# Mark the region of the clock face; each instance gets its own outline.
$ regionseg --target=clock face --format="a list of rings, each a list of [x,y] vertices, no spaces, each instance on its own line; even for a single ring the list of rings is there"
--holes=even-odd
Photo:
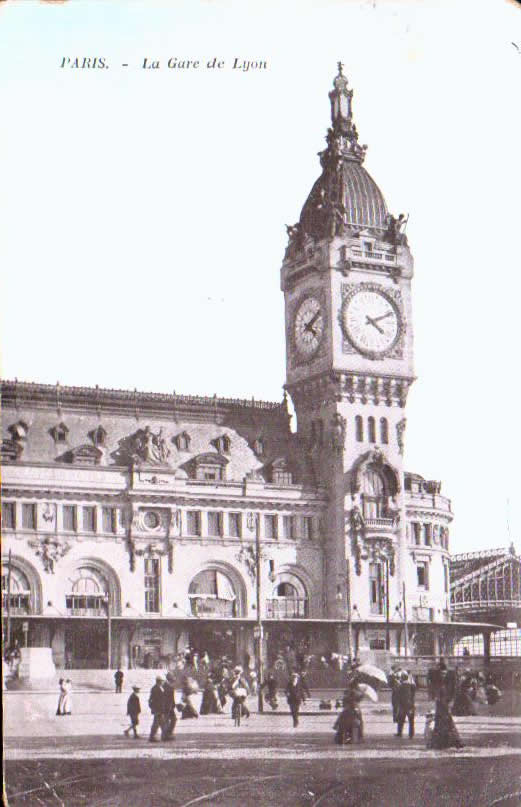
[[[296,348],[303,358],[310,358],[316,351],[321,343],[324,331],[324,319],[323,308],[319,300],[313,297],[308,297],[302,302],[297,310],[294,322],[294,335]]]
[[[342,322],[345,335],[356,349],[360,352],[372,356],[381,356],[388,352],[396,343],[400,335],[401,325],[399,313],[396,304],[386,295],[379,291],[371,289],[360,289],[345,300],[342,313]]]

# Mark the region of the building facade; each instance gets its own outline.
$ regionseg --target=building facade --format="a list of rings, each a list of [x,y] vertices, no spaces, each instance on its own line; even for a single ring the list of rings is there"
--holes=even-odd
[[[3,424],[2,590],[12,638],[36,646],[51,646],[57,667],[160,666],[188,645],[211,656],[252,657],[260,623],[264,664],[272,665],[279,656],[384,650],[425,654],[450,652],[449,527],[452,517],[450,501],[440,494],[440,483],[403,470],[407,392],[414,379],[411,292],[413,261],[404,231],[405,218],[390,216],[382,193],[363,166],[365,152],[352,119],[352,93],[340,66],[331,94],[331,125],[321,160],[322,170],[289,237],[280,275],[286,313],[287,374],[283,401],[275,403],[3,382]],[[286,395],[290,395],[296,411],[296,432],[291,432]]]

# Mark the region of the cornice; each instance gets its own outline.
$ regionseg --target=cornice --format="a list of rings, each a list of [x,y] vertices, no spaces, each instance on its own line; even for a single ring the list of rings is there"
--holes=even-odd
[[[282,424],[288,423],[288,414],[285,402],[257,401],[253,399],[242,399],[205,396],[170,394],[86,387],[74,387],[8,380],[0,382],[3,406],[19,409],[52,409],[142,417],[167,417],[173,420],[214,421],[241,414],[250,419],[257,416],[261,419],[269,418],[280,419]]]
[[[332,371],[285,385],[295,404],[302,408],[312,408],[322,403],[343,402],[405,407],[409,388],[415,379],[411,377],[403,377],[390,374]]]

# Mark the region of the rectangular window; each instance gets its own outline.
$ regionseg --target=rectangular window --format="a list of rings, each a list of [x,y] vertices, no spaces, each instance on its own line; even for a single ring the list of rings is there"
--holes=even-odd
[[[148,613],[159,613],[160,573],[160,562],[158,558],[145,558],[144,565],[145,610]]]
[[[190,535],[201,536],[201,511],[187,511],[187,534]]]
[[[229,535],[232,537],[236,537],[240,538],[242,534],[242,520],[241,513],[229,513]]]
[[[265,538],[268,540],[278,540],[278,519],[277,515],[265,515]]]
[[[443,565],[444,577],[444,589],[445,593],[449,593],[449,570],[448,566],[445,562]]]
[[[208,535],[214,537],[221,537],[223,534],[223,516],[222,512],[210,511],[208,513]]]
[[[313,539],[313,521],[312,517],[306,516],[302,516],[302,537],[309,540]]]
[[[2,505],[2,528],[15,529],[16,525],[16,511],[14,502],[4,502]]]
[[[425,545],[427,546],[431,546],[432,544],[432,525],[430,524],[424,524],[424,535]]]
[[[372,563],[369,567],[370,600],[370,610],[372,614],[383,614],[383,604],[384,596],[382,580],[382,568],[380,563]]]
[[[22,526],[24,529],[35,530],[36,528],[36,505],[32,504],[22,503]]]
[[[63,505],[63,527],[64,531],[74,532],[77,528],[76,507],[75,505]]]
[[[82,508],[82,519],[83,531],[88,532],[96,532],[96,520],[95,507],[90,506],[86,506]]]
[[[421,545],[421,524],[417,523],[413,523],[414,544],[418,546]]]
[[[102,529],[104,533],[117,533],[117,509],[112,507],[102,507]]]
[[[422,588],[427,590],[429,588],[428,581],[428,566],[426,562],[422,562],[417,564],[417,582],[418,588]]]
[[[283,517],[283,535],[285,539],[294,539],[297,537],[296,524],[295,516],[285,515]]]

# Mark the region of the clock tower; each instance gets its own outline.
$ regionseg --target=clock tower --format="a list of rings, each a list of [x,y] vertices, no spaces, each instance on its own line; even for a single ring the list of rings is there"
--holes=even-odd
[[[349,602],[353,626],[363,644],[365,632],[375,623],[389,621],[389,601],[399,601],[407,564],[404,494],[403,451],[407,392],[414,378],[411,297],[413,262],[404,231],[406,219],[390,215],[381,191],[363,166],[367,146],[360,145],[352,114],[352,93],[340,63],[331,93],[331,126],[327,133],[325,150],[320,154],[322,173],[315,183],[295,225],[287,228],[289,239],[281,272],[281,284],[285,299],[287,389],[297,412],[298,441],[304,453],[310,478],[328,488],[329,506],[322,528],[325,551],[324,585],[325,617],[344,619]]]

